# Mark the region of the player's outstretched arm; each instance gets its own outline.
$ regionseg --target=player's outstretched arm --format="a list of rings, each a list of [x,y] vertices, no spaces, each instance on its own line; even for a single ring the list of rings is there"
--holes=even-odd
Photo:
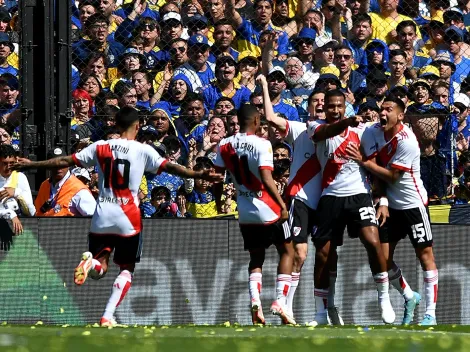
[[[69,167],[75,165],[75,163],[72,156],[63,156],[41,161],[30,161],[26,159],[22,159],[18,162],[11,168],[14,170],[19,171],[31,169],[38,169],[43,168],[47,169],[64,168]]]
[[[256,79],[257,83],[261,86],[263,94],[263,101],[265,114],[267,121],[271,123],[275,128],[281,132],[285,132],[287,128],[287,120],[278,116],[274,111],[271,100],[270,99],[266,77],[263,75],[259,75]]]
[[[212,182],[223,182],[224,178],[224,174],[219,174],[212,170],[207,170],[195,171],[177,164],[171,163],[164,163],[163,170],[168,173],[179,176],[183,178],[187,178],[202,179]]]
[[[322,141],[336,136],[340,134],[345,131],[349,127],[357,127],[363,121],[361,116],[356,115],[352,117],[343,119],[337,122],[323,125],[317,128],[312,138],[314,142]]]
[[[377,177],[384,181],[388,183],[394,183],[400,178],[403,173],[403,171],[394,168],[390,169],[385,168],[378,165],[372,160],[366,160],[359,149],[357,145],[353,144],[349,144],[346,148],[346,152],[352,160],[356,161],[359,165],[363,167]]]
[[[281,216],[280,221],[284,221],[288,219],[288,214],[286,206],[284,202],[279,194],[276,186],[273,179],[272,175],[272,171],[267,169],[260,169],[259,171],[262,182],[269,194],[276,202],[276,203],[280,205],[281,209]]]

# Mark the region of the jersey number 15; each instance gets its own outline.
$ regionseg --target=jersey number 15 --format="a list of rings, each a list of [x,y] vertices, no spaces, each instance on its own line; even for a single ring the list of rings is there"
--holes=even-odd
[[[120,190],[125,189],[129,187],[130,162],[124,159],[113,159],[109,157],[104,159],[104,171],[103,169],[104,177],[104,187],[109,189],[111,184],[112,189]],[[123,174],[121,175],[119,168],[119,165],[123,165]]]

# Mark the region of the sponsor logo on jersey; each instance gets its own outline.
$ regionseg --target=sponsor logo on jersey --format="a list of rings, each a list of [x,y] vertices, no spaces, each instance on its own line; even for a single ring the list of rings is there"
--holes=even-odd
[[[255,192],[251,191],[245,191],[239,190],[239,196],[245,197],[256,198],[261,198],[263,194],[262,195],[262,191]]]
[[[103,203],[110,203],[122,205],[126,205],[129,203],[130,199],[125,197],[125,198],[106,197],[99,197],[98,200]]]

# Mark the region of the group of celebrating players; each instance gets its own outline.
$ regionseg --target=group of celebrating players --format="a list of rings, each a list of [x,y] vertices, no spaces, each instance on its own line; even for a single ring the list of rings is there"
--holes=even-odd
[[[310,236],[315,246],[314,292],[316,315],[310,325],[344,324],[334,303],[338,246],[342,246],[345,228],[350,238],[359,238],[366,249],[372,274],[377,287],[378,303],[384,324],[395,323],[395,315],[389,296],[389,283],[403,295],[405,309],[402,324],[411,324],[421,296],[410,288],[393,256],[397,243],[408,235],[424,272],[424,281],[426,310],[421,325],[436,325],[436,310],[438,275],[432,248],[433,241],[427,206],[428,198],[420,177],[420,150],[415,135],[403,122],[406,107],[400,98],[388,95],[381,106],[379,124],[365,125],[360,116],[345,118],[345,95],[338,90],[312,92],[308,101],[310,120],[306,123],[285,120],[274,113],[265,77],[260,75],[256,81],[263,89],[265,118],[282,133],[294,149],[286,200],[280,196],[273,179],[273,154],[270,142],[255,135],[262,121],[258,109],[250,104],[243,105],[238,111],[240,132],[219,142],[214,170],[194,171],[166,161],[152,147],[135,141],[139,128],[139,113],[131,107],[122,108],[116,115],[116,125],[120,131],[120,138],[95,143],[76,154],[38,162],[20,162],[15,166],[16,170],[73,166],[98,167],[100,196],[92,221],[89,237],[89,248],[74,271],[74,282],[81,286],[88,277],[99,279],[106,274],[110,256],[114,250],[114,261],[120,268],[100,325],[115,326],[114,313],[131,286],[135,265],[140,259],[142,247],[142,225],[139,208],[138,191],[143,172],[168,172],[187,178],[202,178],[223,186],[224,179],[229,176],[236,186],[240,228],[245,248],[249,253],[249,289],[253,324],[265,324],[260,298],[262,283],[262,268],[267,247],[274,244],[280,254],[276,284],[276,298],[270,308],[272,313],[279,316],[283,324],[296,324],[292,309],[294,295],[299,282],[301,269],[307,255],[307,241]]]

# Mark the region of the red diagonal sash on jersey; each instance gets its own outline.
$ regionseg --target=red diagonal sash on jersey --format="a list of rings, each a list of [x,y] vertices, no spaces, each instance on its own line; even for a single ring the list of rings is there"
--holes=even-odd
[[[136,234],[141,231],[141,216],[140,211],[137,205],[135,204],[133,195],[129,188],[123,189],[113,189],[111,180],[109,181],[110,185],[114,195],[117,199],[121,199],[125,198],[128,199],[128,202],[121,202],[120,205],[124,213],[128,218],[134,229]],[[97,145],[96,149],[98,160],[100,166],[104,176],[105,164],[105,159],[110,157],[114,164],[115,161],[109,144],[101,144]],[[123,178],[121,174],[118,170],[113,170],[112,172],[116,172],[115,176],[119,184],[123,184]],[[110,173],[110,177],[112,177],[112,173]]]
[[[360,145],[360,139],[358,135],[354,132],[350,130],[347,138],[338,146],[334,152],[334,156],[327,161],[323,171],[322,184],[322,190],[328,187],[335,179],[344,164],[343,162],[335,161],[335,157],[344,159],[349,158],[346,153],[346,148],[349,143],[355,143]]]
[[[279,215],[281,208],[277,203],[269,194],[265,189],[263,183],[249,170],[239,170],[243,173],[249,174],[249,178],[250,182],[244,182],[243,185],[244,186],[251,191],[256,192],[262,191],[262,196],[258,198],[264,202],[274,212]],[[227,169],[234,175],[237,167],[241,169],[241,165],[234,165],[232,161],[233,160],[233,156],[237,156],[237,160],[239,161],[235,150],[231,144],[229,143],[220,146],[220,153]]]
[[[286,192],[288,199],[288,203],[292,197],[293,197],[311,180],[321,171],[321,166],[316,155],[316,154],[307,160],[299,169],[289,185],[288,186]]]

